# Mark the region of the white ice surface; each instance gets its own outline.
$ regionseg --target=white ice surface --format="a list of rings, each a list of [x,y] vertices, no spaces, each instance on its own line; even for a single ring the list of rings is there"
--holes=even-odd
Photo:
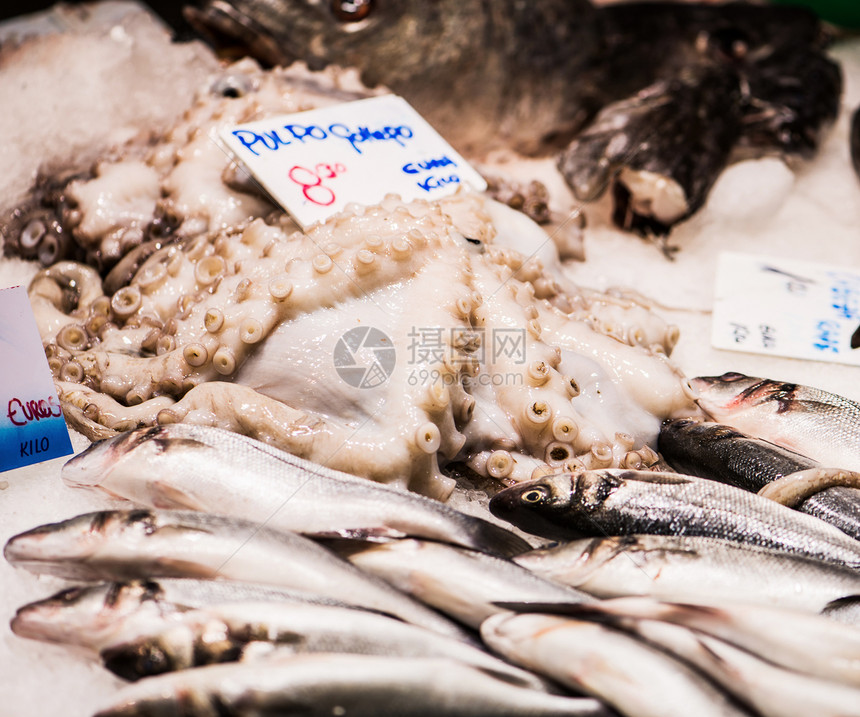
[[[772,161],[730,169],[713,192],[710,206],[672,235],[672,244],[682,247],[671,263],[652,245],[609,227],[604,203],[587,209],[586,263],[568,265],[569,275],[583,285],[597,287],[628,286],[669,308],[657,310],[682,327],[681,339],[673,357],[688,375],[716,374],[731,370],[814,385],[860,400],[860,369],[840,365],[772,358],[710,349],[709,342],[715,259],[719,251],[730,250],[822,261],[860,268],[860,186],[850,167],[847,138],[848,111],[860,104],[860,41],[837,47],[834,53],[844,64],[846,83],[844,111],[817,160],[790,173]],[[63,648],[16,638],[7,626],[18,605],[50,595],[65,585],[60,579],[39,577],[14,569],[0,559],[0,714],[12,717],[76,717],[90,714],[108,701],[121,682],[100,667]],[[63,485],[59,476],[63,458],[47,463],[0,474],[0,544],[19,531],[91,510],[113,507],[109,501]],[[0,287],[27,283],[34,270],[22,262],[0,259]],[[747,175],[747,189],[738,193],[725,183],[735,174]],[[523,164],[526,177],[549,166]],[[79,451],[87,441],[75,435],[74,446]]]

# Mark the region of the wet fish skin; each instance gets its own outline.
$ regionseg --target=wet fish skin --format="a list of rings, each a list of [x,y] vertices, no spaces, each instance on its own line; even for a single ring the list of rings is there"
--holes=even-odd
[[[610,712],[596,700],[553,695],[513,685],[472,666],[441,658],[408,658],[356,655],[317,654],[290,656],[277,655],[251,663],[208,666],[149,678],[127,688],[118,695],[113,705],[98,712],[96,717],[151,717],[181,714],[185,717],[256,717],[295,714],[311,717],[345,714],[351,717],[483,717],[610,717]]]
[[[697,403],[716,421],[798,452],[824,466],[860,471],[860,403],[817,388],[730,372],[720,376],[698,377],[690,380],[690,384],[697,396]]]
[[[510,561],[447,545],[411,539],[379,544],[370,544],[363,548],[354,544],[344,544],[340,546],[348,560],[361,569],[387,581],[400,590],[474,628],[478,628],[483,620],[500,611],[492,603],[501,600],[538,600],[591,601],[591,597],[577,590],[549,581]]]
[[[505,604],[507,608],[522,611],[542,610],[589,620],[596,620],[627,629],[643,619],[667,622],[705,633],[752,653],[779,666],[805,674],[860,687],[860,630],[820,615],[776,607],[738,604],[702,605],[663,602],[641,597],[627,597],[586,604],[560,605]],[[814,656],[809,655],[814,648]]]
[[[624,715],[631,717],[684,717],[691,715],[714,717],[742,716],[748,714],[734,705],[706,679],[679,661],[623,632],[598,624],[572,618],[530,613],[519,614],[501,613],[487,619],[481,627],[482,639],[498,653],[520,665],[544,674],[573,689],[597,696]]]
[[[216,578],[269,583],[360,604],[454,637],[467,637],[456,625],[380,580],[363,573],[312,541],[295,534],[272,530],[251,522],[195,512],[134,510],[130,511],[102,511],[39,527],[13,537],[5,544],[4,555],[11,564],[39,573],[48,573],[71,579],[118,580],[166,576]]]
[[[565,473],[525,482],[500,491],[490,500],[490,510],[498,517],[508,520],[522,529],[550,539],[563,540],[599,535],[657,534],[714,537],[780,550],[853,567],[860,567],[860,544],[831,525],[737,488],[714,481],[679,474],[614,469]]]
[[[196,609],[166,600],[159,585],[150,581],[125,584],[105,584],[66,590],[50,598],[21,607],[12,622],[12,631],[21,636],[84,647],[100,655],[106,667],[125,679],[133,680],[174,670],[243,659],[250,648],[254,654],[281,648],[293,653],[330,652],[415,657],[445,657],[481,667],[512,683],[544,690],[539,678],[504,662],[475,647],[374,612],[337,605],[312,604],[301,599],[249,600],[212,604]]]
[[[750,706],[760,717],[794,717],[798,715],[815,715],[819,717],[855,717],[860,715],[860,689],[778,667],[728,643],[674,624],[643,619],[626,622],[627,627],[647,642],[677,656],[698,669],[729,693]]]
[[[772,442],[746,434],[728,425],[690,419],[674,419],[663,423],[658,439],[658,449],[667,462],[675,469],[683,473],[726,483],[757,493],[772,481],[797,472],[819,467],[821,464],[806,456]],[[860,489],[841,486],[835,486],[823,490],[801,502],[796,508],[834,525],[852,537],[860,540]]]
[[[66,463],[61,474],[67,485],[89,488],[124,498],[148,507],[189,509],[233,516],[308,535],[381,538],[411,535],[445,541],[497,554],[514,555],[531,547],[512,532],[479,518],[466,515],[432,499],[337,471],[302,459],[251,438],[218,428],[178,424],[140,429],[96,443]]]
[[[792,554],[716,538],[690,536],[630,535],[610,537],[588,538],[533,551],[514,558],[515,562],[542,576],[579,589],[601,598],[637,595],[675,602],[710,604],[737,602],[771,605],[820,612],[833,601],[860,593],[860,574],[856,570]]]

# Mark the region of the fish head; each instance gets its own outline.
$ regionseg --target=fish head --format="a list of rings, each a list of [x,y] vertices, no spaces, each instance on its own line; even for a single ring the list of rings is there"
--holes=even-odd
[[[60,522],[43,525],[12,537],[4,547],[4,556],[11,564],[39,573],[51,573],[66,577],[92,579],[101,577],[97,567],[89,563],[106,545],[115,542],[133,542],[155,531],[155,516],[151,511],[143,510],[126,511],[101,511],[85,514]]]
[[[97,649],[98,644],[105,638],[108,631],[115,629],[121,619],[141,609],[142,605],[153,603],[161,592],[156,583],[135,581],[127,583],[105,583],[93,586],[82,586],[65,589],[48,598],[28,604],[20,608],[11,622],[11,629],[17,636],[64,644],[79,644]]]
[[[95,442],[64,464],[60,475],[66,484],[74,487],[95,488],[103,488],[103,484],[112,470],[129,452],[148,441],[159,438],[165,432],[162,427],[156,426],[122,433],[116,436]]]
[[[185,16],[194,29],[218,45],[238,48],[267,64],[287,65],[296,60],[304,61],[311,70],[320,70],[330,64],[358,68],[366,85],[390,84],[391,78],[418,77],[422,70],[442,58],[459,51],[462,44],[479,42],[479,35],[469,32],[463,16],[476,16],[476,0],[442,1],[401,0],[397,2],[378,0],[285,0],[281,2],[266,0],[204,0],[197,5],[184,8]]]
[[[562,473],[524,482],[499,491],[490,501],[489,506],[490,510],[495,516],[506,520],[527,532],[552,539],[558,539],[561,531],[568,537],[581,537],[580,533],[571,533],[564,528],[566,521],[565,516],[570,506],[572,490],[576,479],[576,474]]]
[[[791,409],[798,388],[798,384],[748,376],[738,373],[730,372],[719,376],[691,378],[690,384],[696,396],[696,401],[714,420],[731,422],[726,419],[746,413],[752,414],[758,412],[783,413]]]

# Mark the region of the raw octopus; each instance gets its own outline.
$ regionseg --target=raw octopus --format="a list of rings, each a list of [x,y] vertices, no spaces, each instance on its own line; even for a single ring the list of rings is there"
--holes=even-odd
[[[678,332],[634,299],[578,289],[562,276],[553,244],[540,228],[523,215],[485,197],[464,191],[441,203],[403,202],[391,195],[378,207],[355,207],[304,234],[237,172],[209,135],[215,126],[347,99],[348,90],[319,91],[318,78],[302,70],[261,71],[252,61],[241,61],[204,89],[182,119],[157,141],[127,145],[123,156],[101,160],[94,178],[73,183],[78,225],[97,245],[134,228],[140,215],[161,211],[175,227],[171,242],[147,241],[117,264],[104,282],[93,267],[69,261],[56,263],[35,276],[29,291],[67,418],[92,439],[155,422],[183,421],[222,426],[260,438],[311,460],[439,497],[449,495],[454,481],[441,473],[439,463],[464,462],[480,474],[509,481],[558,467],[647,466],[657,460],[652,448],[662,419],[693,410],[685,382],[667,358]],[[377,371],[353,382],[341,371],[364,367]],[[147,205],[139,214],[127,209]]]

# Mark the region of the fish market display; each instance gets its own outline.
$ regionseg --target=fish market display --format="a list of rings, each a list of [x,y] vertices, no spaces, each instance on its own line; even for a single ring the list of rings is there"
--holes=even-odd
[[[98,712],[97,717],[125,717],[180,713],[188,717],[222,715],[300,714],[323,717],[341,714],[359,717],[404,716],[424,717],[429,714],[451,717],[609,717],[610,713],[595,700],[552,695],[512,684],[481,669],[444,659],[323,654],[319,655],[275,656],[249,664],[215,665],[153,677],[125,689],[112,706]]]
[[[860,574],[857,570],[800,556],[723,539],[683,535],[625,535],[616,537],[585,538],[553,547],[536,550],[516,557],[514,561],[542,576],[604,598],[628,595],[642,595],[670,601],[715,604],[738,602],[790,607],[820,612],[834,602],[850,596],[860,602]]]
[[[159,576],[220,578],[269,583],[295,589],[312,591],[379,610],[448,635],[462,636],[456,626],[378,580],[360,572],[316,544],[295,534],[270,530],[256,523],[199,513],[137,511],[104,511],[37,528],[12,538],[4,549],[4,556],[12,563],[39,573],[48,573],[70,578],[104,580]]]
[[[97,442],[65,464],[62,476],[67,485],[88,487],[150,507],[191,509],[211,513],[223,513],[269,526],[315,536],[373,538],[414,536],[429,538],[500,554],[517,554],[531,546],[511,532],[479,518],[468,516],[439,502],[415,494],[374,483],[309,462],[242,435],[212,427],[172,424],[148,429],[141,429]]]
[[[775,500],[774,488],[787,487],[781,493],[779,501],[834,525],[855,538],[860,538],[860,490],[849,485],[850,473],[837,468],[825,469],[818,463],[796,452],[765,440],[744,434],[728,426],[715,423],[679,419],[665,422],[657,439],[661,455],[672,467],[681,472],[727,483],[748,490],[764,494]],[[785,480],[792,482],[786,487]]]
[[[405,97],[463,151],[476,152],[500,141],[527,153],[567,145],[559,157],[559,169],[580,200],[594,200],[611,185],[618,225],[645,233],[661,233],[699,208],[736,147],[760,154],[775,150],[809,156],[837,113],[842,81],[838,66],[825,56],[826,39],[813,14],[801,9],[735,4],[632,3],[596,8],[586,0],[543,0],[527,3],[470,1],[382,3],[314,3],[301,0],[206,0],[185,10],[193,25],[219,42],[240,46],[267,63],[286,64],[298,59],[317,69],[332,63],[357,68],[366,85],[382,84]]]
[[[624,715],[648,717],[679,717],[693,714],[707,716],[740,717],[748,713],[733,705],[727,697],[703,677],[679,661],[616,630],[596,623],[550,615],[501,613],[488,619],[481,627],[482,637],[494,650],[523,666],[540,672],[568,686],[600,697]]]
[[[836,528],[816,518],[801,514],[767,499],[718,482],[672,473],[609,469],[551,476],[523,483],[500,491],[490,501],[491,512],[530,532],[552,539],[568,540],[577,537],[600,535],[652,534],[716,537],[789,552],[856,568],[860,567],[860,543]]]

